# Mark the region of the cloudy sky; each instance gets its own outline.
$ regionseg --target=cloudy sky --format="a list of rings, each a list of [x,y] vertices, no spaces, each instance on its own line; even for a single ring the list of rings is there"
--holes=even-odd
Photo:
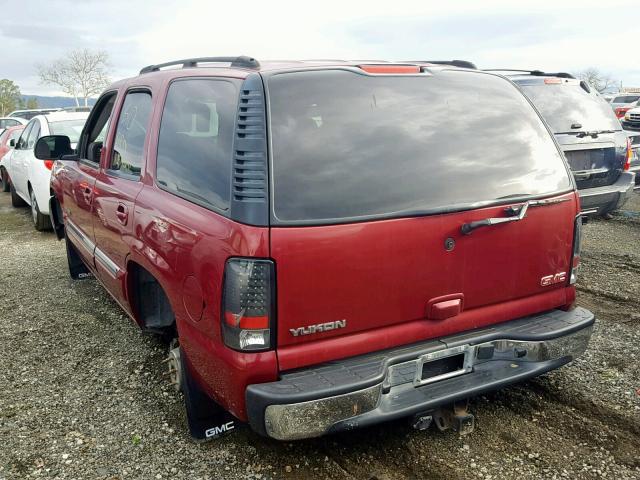
[[[144,65],[185,57],[245,54],[261,59],[292,58],[469,59],[481,67],[536,68],[551,71],[575,71],[593,66],[621,81],[624,86],[640,86],[640,5],[635,1],[602,0],[474,1],[458,0],[438,2],[398,0],[381,2],[353,0],[279,1],[153,0],[22,0],[18,3],[0,0],[4,12],[0,21],[0,77],[14,80],[25,94],[56,94],[56,88],[40,84],[36,74],[36,64],[53,61],[72,49],[82,47],[105,50],[110,54],[113,79],[132,76]]]

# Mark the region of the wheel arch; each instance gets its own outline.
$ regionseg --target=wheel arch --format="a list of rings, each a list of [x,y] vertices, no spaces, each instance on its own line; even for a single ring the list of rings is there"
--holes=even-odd
[[[134,319],[142,329],[173,338],[177,329],[176,322],[175,306],[171,300],[167,286],[149,267],[132,258],[128,258],[126,265],[126,294]]]

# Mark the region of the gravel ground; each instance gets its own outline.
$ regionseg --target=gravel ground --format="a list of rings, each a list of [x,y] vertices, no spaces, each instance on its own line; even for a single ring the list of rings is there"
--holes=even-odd
[[[280,443],[259,437],[246,428],[214,442],[195,444],[188,435],[180,396],[168,384],[160,363],[167,348],[154,337],[139,332],[95,280],[72,282],[68,279],[64,246],[50,233],[37,233],[30,224],[28,211],[11,209],[8,195],[0,195],[0,289],[3,293],[0,339],[0,479],[48,478],[81,479],[173,478],[180,479],[253,478],[402,479],[439,479],[640,478],[640,239],[640,195],[636,194],[630,205],[611,221],[591,221],[584,229],[583,267],[580,275],[579,302],[597,313],[598,321],[589,352],[573,364],[522,385],[471,400],[471,409],[476,418],[476,432],[463,438],[452,432],[416,432],[404,421],[304,442]]]

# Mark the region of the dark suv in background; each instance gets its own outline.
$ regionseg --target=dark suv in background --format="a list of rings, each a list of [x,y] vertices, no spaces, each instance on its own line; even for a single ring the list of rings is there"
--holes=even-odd
[[[608,217],[611,212],[621,207],[634,189],[634,174],[629,171],[632,157],[630,141],[608,103],[594,92],[586,83],[577,79],[567,73],[547,73],[537,70],[530,71],[514,70],[490,70],[504,74],[519,87],[538,109],[554,134],[566,157],[573,173],[579,192],[582,210],[586,214],[596,214]]]

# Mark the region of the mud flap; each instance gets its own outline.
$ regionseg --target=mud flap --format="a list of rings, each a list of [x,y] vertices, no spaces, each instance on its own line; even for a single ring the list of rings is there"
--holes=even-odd
[[[93,277],[92,273],[89,270],[80,257],[75,248],[70,242],[68,238],[65,237],[65,242],[68,264],[69,271],[70,275],[73,280],[77,280],[91,278]]]
[[[233,432],[242,425],[235,417],[225,410],[207,395],[199,386],[193,377],[190,373],[190,369],[183,350],[181,349],[180,355],[181,371],[181,382],[190,434],[195,440],[205,441],[220,437]]]

